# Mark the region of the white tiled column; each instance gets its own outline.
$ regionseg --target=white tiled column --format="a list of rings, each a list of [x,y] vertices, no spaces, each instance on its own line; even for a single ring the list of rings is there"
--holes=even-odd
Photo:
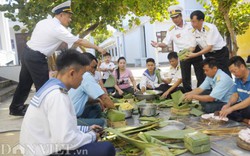
[[[0,55],[2,56],[0,61],[0,65],[6,65],[4,64],[12,60],[14,61],[14,65],[15,63],[15,54],[12,50],[11,44],[10,31],[9,27],[8,18],[5,18],[4,16],[4,12],[0,12],[0,30],[1,38],[0,36],[2,47],[2,49],[0,49]],[[4,0],[0,0],[0,4],[5,4],[6,1]]]
[[[11,40],[9,32],[10,32],[9,30],[9,26],[8,19],[4,17],[4,13],[2,12],[0,12],[0,31],[1,37],[2,49],[8,51],[12,51],[11,46]],[[0,4],[4,4],[5,2],[5,0],[0,0]]]

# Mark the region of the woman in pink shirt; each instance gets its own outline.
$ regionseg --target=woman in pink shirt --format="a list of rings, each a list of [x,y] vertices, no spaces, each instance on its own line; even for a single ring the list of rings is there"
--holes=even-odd
[[[132,74],[131,70],[127,69],[126,66],[126,59],[124,57],[120,57],[117,62],[118,62],[118,68],[115,70],[114,70],[113,74],[116,80],[116,85],[114,86],[116,90],[115,98],[116,97],[121,97],[125,94],[132,93],[130,94],[134,94],[134,90],[135,91],[139,90],[137,89],[135,80]],[[133,86],[133,88],[130,84],[131,81]]]

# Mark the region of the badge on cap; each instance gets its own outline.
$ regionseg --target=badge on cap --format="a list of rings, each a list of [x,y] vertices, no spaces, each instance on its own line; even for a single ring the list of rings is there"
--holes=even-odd
[[[171,18],[174,17],[178,16],[180,13],[181,15],[182,9],[183,11],[182,7],[181,7],[178,5],[173,5],[169,7],[168,10],[169,13]]]
[[[69,0],[65,2],[58,5],[52,9],[52,12],[55,14],[61,14],[59,13],[63,12],[74,14],[73,13],[71,9],[71,0],[70,2]]]

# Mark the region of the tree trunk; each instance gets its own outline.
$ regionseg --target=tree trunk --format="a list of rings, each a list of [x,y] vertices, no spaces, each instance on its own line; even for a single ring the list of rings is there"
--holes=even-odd
[[[222,1],[219,1],[219,5],[218,7],[220,11],[223,15],[223,17],[225,21],[227,28],[230,34],[230,37],[232,42],[233,48],[232,52],[232,56],[235,56],[236,55],[239,48],[238,47],[237,41],[236,39],[236,35],[234,29],[232,25],[232,23],[229,17],[229,15],[230,7],[225,6]]]
[[[236,39],[236,35],[233,28],[230,20],[228,16],[228,14],[224,14],[224,18],[228,29],[229,31],[231,40],[233,45],[232,56],[235,56],[236,55],[239,48],[238,47],[237,40]]]
[[[90,26],[87,30],[83,30],[83,29],[80,31],[79,38],[83,38],[89,34],[91,32],[97,28],[99,24],[99,22],[96,22],[96,23]],[[79,45],[73,44],[71,48],[72,49],[76,49],[78,46]],[[81,50],[85,51],[83,47],[79,47],[81,48]]]

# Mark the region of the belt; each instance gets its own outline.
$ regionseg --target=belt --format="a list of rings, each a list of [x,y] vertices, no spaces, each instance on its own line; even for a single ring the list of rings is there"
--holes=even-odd
[[[34,50],[29,47],[28,46],[27,44],[26,47],[27,49],[40,55],[47,59],[47,56],[39,51]]]
[[[214,50],[210,52],[212,53],[216,53],[218,51],[222,50],[222,49],[227,47],[226,46],[222,47],[222,48],[218,50]]]

